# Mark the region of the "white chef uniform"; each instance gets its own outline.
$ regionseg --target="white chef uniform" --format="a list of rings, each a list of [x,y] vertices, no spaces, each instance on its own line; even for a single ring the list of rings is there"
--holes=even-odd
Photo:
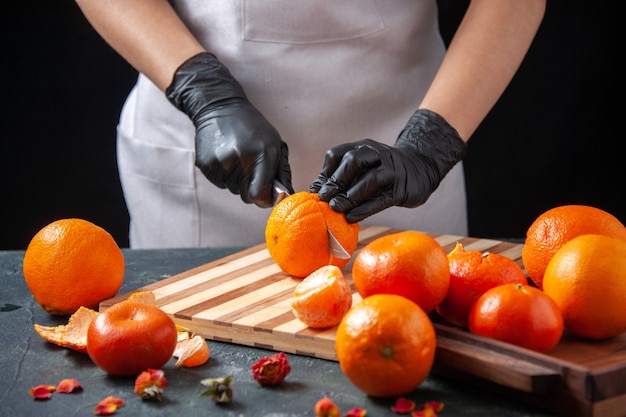
[[[295,191],[306,190],[322,168],[326,150],[338,144],[366,138],[392,144],[420,102],[443,57],[444,45],[439,35],[436,0],[171,0],[177,12],[205,47],[219,59],[242,85],[249,99],[278,131],[288,146]],[[270,210],[243,203],[239,196],[211,184],[194,165],[194,128],[188,117],[173,106],[161,91],[141,74],[123,108],[118,129],[118,165],[124,193],[131,219],[129,244],[133,248],[231,246],[248,246],[264,242],[265,226]],[[374,224],[414,230],[467,235],[466,203],[462,166],[460,162],[447,176],[425,205],[414,209],[393,207],[366,219],[362,224]]]

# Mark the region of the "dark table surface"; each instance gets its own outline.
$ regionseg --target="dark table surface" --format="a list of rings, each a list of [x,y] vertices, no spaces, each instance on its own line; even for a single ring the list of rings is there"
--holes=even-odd
[[[126,405],[114,414],[121,416],[219,416],[228,417],[251,416],[283,417],[290,416],[314,416],[313,406],[321,397],[328,396],[345,412],[354,407],[367,409],[367,417],[396,416],[389,408],[395,401],[369,398],[353,386],[342,373],[337,362],[291,354],[287,354],[292,370],[282,385],[265,389],[252,379],[250,366],[258,360],[276,352],[209,340],[211,358],[204,366],[187,369],[173,367],[173,360],[163,367],[169,383],[162,402],[143,401],[133,393],[134,378],[111,378],[92,363],[87,355],[46,342],[32,329],[35,323],[50,326],[67,323],[67,318],[51,316],[40,307],[27,289],[22,273],[23,251],[1,251],[0,256],[0,416],[26,417],[30,416],[65,417],[93,415],[94,406],[107,395],[117,396],[125,400]],[[548,417],[553,415],[478,387],[430,375],[418,388],[404,396],[419,404],[431,401],[444,402],[443,417],[469,416]],[[121,294],[236,252],[242,248],[205,248],[201,249],[140,250],[124,249],[126,272]],[[210,398],[199,396],[204,389],[200,380],[229,375],[234,375],[234,401],[226,405],[216,405]],[[40,384],[56,385],[64,378],[75,378],[85,389],[75,394],[54,394],[49,401],[36,401],[29,394],[29,389]]]

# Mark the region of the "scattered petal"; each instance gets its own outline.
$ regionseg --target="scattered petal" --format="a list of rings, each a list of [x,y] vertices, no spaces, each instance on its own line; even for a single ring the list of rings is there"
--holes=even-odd
[[[115,413],[117,409],[124,406],[124,402],[121,398],[110,396],[108,396],[97,404],[94,410],[94,415],[111,415]]]
[[[162,370],[149,369],[143,372],[138,375],[135,381],[134,392],[144,400],[156,399],[161,402],[162,398],[163,388],[167,387],[168,383]]]
[[[345,417],[365,417],[366,415],[366,410],[361,408],[353,408],[345,413],[344,416]]]
[[[329,397],[324,397],[316,402],[314,409],[316,417],[340,417],[340,409]]]
[[[429,408],[425,408],[420,410],[414,411],[411,413],[411,417],[437,417],[437,415],[433,409]]]
[[[63,379],[58,385],[56,391],[60,393],[71,393],[75,391],[79,391],[83,389],[81,385],[77,380],[73,379]]]
[[[444,402],[431,401],[426,403],[421,406],[422,409],[430,408],[431,409],[437,413],[439,413],[443,410],[444,406]]]
[[[412,401],[408,399],[401,397],[396,400],[396,401],[395,405],[391,407],[391,411],[398,414],[408,414],[415,410],[415,402]]]
[[[437,417],[437,413],[440,413],[444,407],[444,403],[435,401],[431,401],[420,405],[418,410],[411,413],[411,417]]]
[[[253,376],[253,379],[263,386],[272,385],[276,385],[282,383],[291,370],[287,357],[283,351],[270,357],[266,357],[253,364],[251,368]]]
[[[210,388],[199,394],[202,396],[209,396],[217,403],[222,404],[231,402],[233,398],[232,382],[234,378],[231,374],[225,377],[202,379],[201,384]]]
[[[207,341],[201,335],[194,335],[193,337],[178,341],[175,349],[173,355],[177,360],[174,366],[177,368],[181,366],[188,367],[200,366],[207,362],[210,357],[210,350]]]
[[[47,341],[62,347],[70,348],[82,353],[87,353],[87,331],[91,321],[100,313],[96,311],[85,307],[80,307],[76,312],[71,315],[66,325],[50,326],[42,326],[38,324],[33,325],[36,332]]]
[[[47,400],[51,398],[53,393],[56,389],[56,387],[52,385],[42,385],[44,384],[33,387],[29,390],[29,394],[37,400]]]

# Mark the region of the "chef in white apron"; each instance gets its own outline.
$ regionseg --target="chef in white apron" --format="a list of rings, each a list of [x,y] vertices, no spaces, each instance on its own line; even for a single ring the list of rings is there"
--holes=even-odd
[[[131,221],[130,242],[132,248],[227,246],[247,246],[263,242],[265,225],[271,209],[241,202],[244,196],[214,185],[196,164],[196,124],[184,105],[175,105],[195,91],[192,75],[189,88],[180,73],[203,64],[189,59],[209,51],[211,58],[234,78],[253,107],[258,110],[287,146],[293,190],[307,190],[320,174],[328,150],[338,145],[368,138],[391,147],[418,107],[434,110],[457,129],[459,141],[466,142],[510,80],[532,40],[543,14],[542,0],[539,7],[503,7],[499,17],[522,19],[521,27],[501,28],[512,42],[509,60],[484,71],[497,71],[501,80],[482,87],[487,103],[474,106],[474,100],[484,101],[474,85],[466,103],[446,104],[463,98],[452,95],[437,108],[446,80],[442,79],[428,106],[428,94],[446,53],[437,24],[437,5],[435,0],[243,0],[239,1],[141,0],[134,2],[79,0],[82,11],[105,39],[141,72],[124,106],[118,128],[118,155],[119,171]],[[453,166],[424,204],[414,208],[390,207],[364,218],[361,223],[432,232],[467,235],[467,221],[462,162]],[[488,24],[487,5],[475,6],[472,25]],[[453,116],[460,109],[470,115]],[[492,82],[480,76],[474,82]],[[519,9],[529,9],[521,17]]]

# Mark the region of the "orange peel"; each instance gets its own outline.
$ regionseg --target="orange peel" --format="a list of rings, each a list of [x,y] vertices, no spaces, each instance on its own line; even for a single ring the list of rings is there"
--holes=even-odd
[[[33,325],[35,330],[41,337],[49,342],[65,348],[70,348],[82,353],[87,353],[87,330],[92,320],[99,315],[99,312],[85,307],[80,307],[76,312],[71,315],[66,325],[48,326],[44,326],[37,324]]]
[[[202,365],[208,361],[210,357],[210,350],[207,342],[201,335],[192,335],[187,332],[179,332],[179,338],[175,349],[173,355],[177,360],[174,366],[177,368],[182,366],[185,367],[193,367]],[[181,333],[186,333],[188,337],[181,336]]]

